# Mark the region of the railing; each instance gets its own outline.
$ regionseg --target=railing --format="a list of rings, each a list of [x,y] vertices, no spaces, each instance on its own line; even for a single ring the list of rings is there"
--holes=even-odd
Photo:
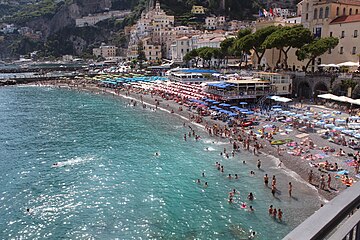
[[[320,240],[324,239],[331,240],[360,240],[360,212],[358,209],[360,205],[360,183],[357,183],[345,190],[332,200],[317,211],[286,236],[282,240]]]

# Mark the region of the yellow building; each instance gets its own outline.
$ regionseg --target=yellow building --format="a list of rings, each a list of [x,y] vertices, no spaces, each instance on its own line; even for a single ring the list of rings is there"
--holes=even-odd
[[[201,6],[193,5],[191,12],[193,14],[205,14],[205,10],[203,6]]]
[[[97,57],[102,56],[100,57],[107,58],[111,58],[116,56],[116,53],[117,47],[113,46],[110,46],[103,44],[98,48],[94,48],[93,50],[93,54]]]
[[[314,0],[303,0],[301,5],[302,20],[302,24],[313,32],[315,37],[330,37],[330,36],[339,38],[339,43],[336,48],[321,56],[316,60],[312,66],[315,70],[319,64],[331,64],[329,63],[337,64],[350,61],[355,62],[359,61],[358,55],[360,52],[360,42],[358,34],[360,34],[360,0],[328,0],[326,1],[322,0],[318,1]]]
[[[323,64],[337,64],[345,62],[358,62],[359,60],[358,54],[360,53],[360,37],[358,36],[360,33],[360,0],[303,0],[297,5],[298,9],[298,14],[301,14],[301,24],[312,32],[315,37],[330,37],[330,36],[339,38],[339,43],[337,47],[324,54],[318,58],[310,65],[308,70],[312,69],[316,70],[318,65]],[[269,68],[274,68],[279,58],[279,51],[275,49],[270,49],[266,51],[260,65]],[[298,61],[295,53],[296,49],[291,49],[288,54],[288,66],[293,70],[301,70],[306,65],[307,61]],[[274,19],[269,21],[259,21],[255,24],[257,29],[271,25],[292,25],[288,23],[283,23],[277,19]],[[255,66],[256,60],[254,57],[253,61]]]

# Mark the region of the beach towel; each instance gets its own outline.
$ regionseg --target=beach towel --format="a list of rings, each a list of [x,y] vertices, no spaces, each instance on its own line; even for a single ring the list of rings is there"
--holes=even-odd
[[[357,163],[353,160],[346,160],[345,163],[349,166],[355,166],[356,164]]]

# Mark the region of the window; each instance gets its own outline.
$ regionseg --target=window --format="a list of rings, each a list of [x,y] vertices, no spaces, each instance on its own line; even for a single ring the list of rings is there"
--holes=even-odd
[[[357,16],[358,12],[358,9],[356,9],[355,13]]]
[[[356,53],[356,47],[353,47],[352,50],[352,54],[355,55]]]
[[[349,15],[352,15],[352,8],[350,8],[349,13]]]
[[[329,7],[326,7],[325,10],[325,18],[328,18],[329,16]]]
[[[333,35],[333,32],[330,32],[330,37],[334,36]]]
[[[340,52],[338,53],[343,54],[344,49],[342,48],[344,47],[340,47]]]
[[[345,36],[345,31],[342,31],[341,34],[341,38],[344,38]]]
[[[319,13],[319,19],[322,19],[323,17],[323,8],[320,8]]]
[[[316,9],[315,8],[314,13],[313,19],[317,19],[318,10]]]
[[[308,13],[306,13],[306,20],[308,20]]]
[[[336,10],[336,16],[339,16],[339,7],[337,7]]]
[[[306,6],[306,11],[310,10],[309,9],[309,3],[307,3]]]
[[[331,54],[332,50],[331,52],[331,48],[328,49],[328,54]]]
[[[341,15],[346,15],[346,8],[343,8],[343,14]]]
[[[354,38],[357,38],[358,34],[358,30],[354,30]]]

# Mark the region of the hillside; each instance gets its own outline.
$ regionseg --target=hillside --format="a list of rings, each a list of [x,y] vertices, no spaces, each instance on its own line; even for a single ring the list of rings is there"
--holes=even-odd
[[[41,32],[41,39],[36,40],[26,39],[22,36],[14,35],[5,37],[4,41],[0,45],[0,49],[6,49],[1,55],[9,57],[21,54],[25,54],[39,49],[44,56],[51,55],[55,57],[65,54],[81,55],[85,53],[91,54],[91,48],[98,45],[102,42],[116,44],[122,46],[126,45],[126,40],[121,32],[124,26],[132,24],[139,18],[140,14],[149,4],[150,0],[15,0],[0,0],[0,18],[3,22],[16,24],[17,27],[29,27],[35,32]],[[206,14],[226,15],[232,19],[251,19],[263,5],[256,0],[249,1],[247,0],[160,0],[161,6],[167,13],[175,16],[179,23],[186,24],[187,21],[182,21],[182,18],[191,19],[191,9],[193,5],[203,5],[206,9]],[[111,19],[99,23],[95,26],[89,27],[85,27],[81,29],[75,28],[75,19],[85,16],[110,10],[123,10],[126,9],[131,9],[132,13],[121,22]]]

